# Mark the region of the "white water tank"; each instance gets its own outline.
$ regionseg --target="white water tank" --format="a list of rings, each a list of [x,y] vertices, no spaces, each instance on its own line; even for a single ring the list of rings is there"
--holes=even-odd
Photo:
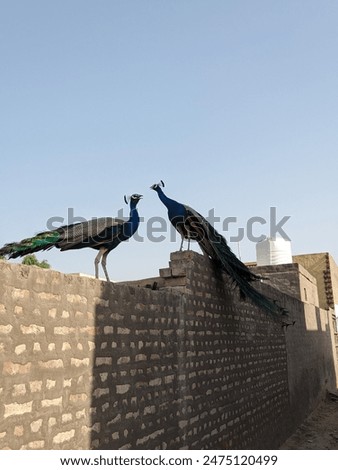
[[[266,239],[256,244],[256,250],[257,266],[275,265],[292,263],[291,242],[282,238],[266,238]]]

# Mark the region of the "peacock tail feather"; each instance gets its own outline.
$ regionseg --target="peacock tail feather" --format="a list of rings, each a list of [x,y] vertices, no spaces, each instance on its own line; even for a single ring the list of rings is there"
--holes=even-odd
[[[270,299],[256,289],[251,283],[254,281],[260,281],[265,279],[254,273],[233,253],[226,240],[203,216],[189,206],[185,206],[187,213],[186,223],[197,235],[197,240],[203,252],[210,257],[217,266],[223,271],[229,275],[232,281],[238,288],[242,299],[250,299],[259,307],[265,309],[268,313],[276,315],[287,315],[286,309],[280,306],[274,301]]]
[[[11,259],[21,257],[25,255],[52,248],[59,241],[60,237],[60,233],[56,231],[49,231],[40,233],[33,237],[21,240],[20,242],[15,242],[7,244],[0,249],[0,256],[6,256]]]

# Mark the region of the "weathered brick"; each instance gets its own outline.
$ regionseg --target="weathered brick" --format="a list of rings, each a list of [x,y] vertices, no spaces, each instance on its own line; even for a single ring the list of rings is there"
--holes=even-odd
[[[63,363],[62,359],[52,359],[54,360],[44,361],[38,361],[38,364],[41,369],[54,369],[61,368],[63,367]]]
[[[29,291],[26,289],[13,288],[12,291],[12,299],[15,300],[23,299],[29,297]]]
[[[31,324],[26,326],[24,325],[20,325],[20,329],[23,334],[27,334],[28,335],[33,334],[31,335],[36,335],[40,334],[45,333],[45,327],[40,325],[35,324]]]
[[[21,344],[15,347],[15,354],[18,355],[19,355],[26,351],[26,346],[25,344]]]
[[[98,388],[94,390],[93,395],[96,398],[98,398],[104,395],[108,395],[109,393],[109,388]]]
[[[62,326],[58,327],[54,327],[54,334],[57,335],[61,335],[63,336],[72,334],[75,330],[75,328],[73,327]]]
[[[173,275],[172,274],[171,268],[161,268],[159,271],[160,277],[165,278],[169,278]]]
[[[6,324],[8,325],[0,325],[0,334],[4,334],[4,335],[8,334],[12,331],[13,327],[11,324]]]
[[[42,424],[42,419],[37,419],[39,420],[33,421],[30,425],[31,431],[34,433],[38,432],[41,428]]]
[[[149,385],[152,386],[160,386],[162,382],[162,379],[160,378],[154,378],[156,379],[152,379],[149,381]]]
[[[36,352],[41,352],[41,347],[40,343],[35,342],[33,345],[33,351]]]
[[[50,417],[48,420],[48,427],[50,428],[56,425],[57,421],[55,417]]]
[[[138,361],[145,361],[147,360],[147,356],[144,354],[139,354],[135,356],[135,360]]]
[[[176,267],[172,267],[172,276],[175,277],[179,277],[186,276],[187,271],[185,267],[183,266],[178,266]]]
[[[14,436],[19,437],[23,436],[24,432],[24,426],[22,425],[18,425],[14,427],[14,433],[13,431]]]
[[[156,407],[153,405],[149,405],[151,406],[146,406],[144,409],[144,415],[153,414],[157,413],[156,412]]]
[[[129,328],[123,327],[118,327],[117,330],[117,334],[120,335],[126,335],[130,334],[131,330]]]
[[[66,413],[62,415],[61,419],[62,423],[66,423],[72,421],[72,414],[70,413]]]
[[[48,315],[48,316],[54,319],[55,318],[56,318],[57,313],[57,309],[55,308],[51,308],[50,310],[49,308]]]
[[[32,411],[32,407],[33,401],[28,401],[30,402],[23,403],[19,403],[15,402],[10,404],[5,404],[4,407],[4,418],[15,415],[20,415],[25,413],[29,413]]]
[[[97,328],[93,326],[85,326],[87,327],[82,327],[80,328],[80,332],[81,334],[85,334],[93,336],[97,333],[96,332]]]
[[[76,366],[74,367],[88,366],[90,362],[90,360],[89,358],[79,359],[75,358],[71,358],[71,365]]]
[[[116,385],[116,393],[119,394],[123,394],[127,393],[130,389],[130,384],[124,384],[120,385]]]
[[[80,410],[75,413],[76,419],[78,419],[85,418],[86,416],[86,408],[85,408],[81,410]]]
[[[76,394],[71,394],[69,398],[70,402],[75,403],[81,401],[86,401],[88,398],[87,394],[83,393],[80,393]]]
[[[130,362],[130,357],[126,356],[123,356],[119,358],[118,357],[117,364],[126,364]]]
[[[62,404],[62,397],[58,397],[60,398],[49,399],[45,399],[41,400],[41,404],[43,408],[47,407],[56,406],[61,406]]]
[[[43,449],[45,445],[45,441],[43,440],[38,440],[36,441],[32,441],[28,443],[28,444],[21,447],[21,450],[27,450],[29,449],[34,450]]]
[[[40,392],[42,388],[42,381],[40,380],[35,380],[37,381],[33,381],[29,382],[30,391],[33,393],[36,392]]]
[[[31,368],[31,362],[24,364],[20,364],[14,363],[10,361],[6,361],[3,365],[3,374],[5,375],[9,375],[26,374],[30,372]]]
[[[26,385],[24,384],[14,384],[13,387],[13,391],[12,395],[13,397],[23,395],[27,394],[26,393]]]
[[[56,380],[48,379],[46,381],[46,388],[49,390],[53,388],[55,388],[56,384]]]
[[[114,327],[110,326],[104,326],[103,330],[104,332],[104,334],[113,334],[114,332]]]
[[[78,294],[67,294],[66,297],[67,301],[71,303],[78,303],[87,304],[87,300],[86,297],[82,296]]]
[[[49,292],[41,292],[39,293],[38,294],[38,298],[41,300],[48,300],[52,301],[57,302],[57,303],[61,301],[61,295],[59,294],[53,294]]]
[[[107,365],[112,365],[112,358],[110,357],[97,357],[95,362],[96,366]]]

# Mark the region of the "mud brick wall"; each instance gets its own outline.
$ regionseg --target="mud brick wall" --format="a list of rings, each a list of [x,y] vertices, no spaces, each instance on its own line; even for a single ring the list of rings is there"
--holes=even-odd
[[[284,304],[297,319],[297,329],[287,329],[250,303],[241,301],[227,279],[219,275],[205,258],[193,252],[172,253],[169,267],[161,270],[159,279],[112,285],[102,281],[0,261],[0,449],[232,449],[277,448],[323,394],[326,387],[335,385],[335,375],[331,326],[325,322],[325,312],[316,310],[321,320],[321,329],[308,331],[310,323],[305,321],[306,313],[301,302],[268,286],[261,286],[266,292]],[[303,397],[304,385],[298,378],[307,373],[306,388],[317,385]],[[310,363],[316,355],[322,359]]]

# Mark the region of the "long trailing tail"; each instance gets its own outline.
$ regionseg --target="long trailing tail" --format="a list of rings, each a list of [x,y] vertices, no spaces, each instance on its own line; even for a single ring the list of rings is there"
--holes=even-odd
[[[56,231],[49,231],[47,232],[42,232],[31,238],[24,239],[19,242],[15,242],[4,245],[0,250],[0,256],[5,256],[11,259],[20,257],[43,250],[47,250],[53,247],[57,243],[60,238],[60,234]]]
[[[222,236],[207,222],[209,226],[208,229],[208,239],[214,250],[215,255],[214,260],[223,270],[229,274],[235,284],[239,288],[241,297],[242,299],[249,298],[258,306],[275,315],[287,315],[288,313],[284,307],[279,306],[277,302],[270,299],[253,287],[251,283],[253,281],[262,281],[264,278],[254,273],[243,263],[237,258],[228,245],[224,237]]]
[[[243,263],[239,260],[228,245],[226,239],[200,214],[189,207],[186,207],[189,213],[189,222],[194,231],[197,236],[196,238],[201,248],[214,262],[218,266],[229,275],[233,282],[239,289],[241,299],[249,298],[259,307],[265,309],[268,313],[279,316],[288,314],[287,310],[283,307],[279,306],[277,302],[267,297],[252,286],[252,281],[262,281],[264,278],[254,273]]]

